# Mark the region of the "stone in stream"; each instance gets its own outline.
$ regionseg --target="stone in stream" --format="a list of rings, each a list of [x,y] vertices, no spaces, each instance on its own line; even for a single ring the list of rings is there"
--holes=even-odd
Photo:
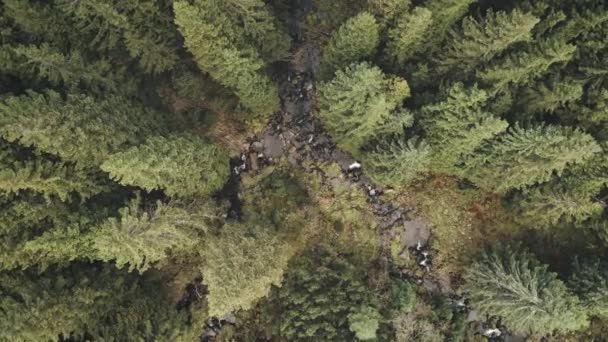
[[[264,151],[264,145],[262,142],[258,141],[255,141],[250,145],[250,149],[255,152],[260,153]]]
[[[406,246],[410,248],[416,248],[419,244],[426,245],[430,236],[430,231],[426,223],[419,218],[415,218],[414,220],[410,221],[404,221],[403,226],[404,232],[402,235],[402,243]]]
[[[281,138],[278,134],[266,134],[263,139],[264,151],[263,150],[264,155],[270,158],[275,158],[279,157],[283,155],[284,151],[285,144]]]

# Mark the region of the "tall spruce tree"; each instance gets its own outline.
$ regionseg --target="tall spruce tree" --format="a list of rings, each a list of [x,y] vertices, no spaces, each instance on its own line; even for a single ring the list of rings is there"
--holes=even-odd
[[[604,317],[608,317],[608,269],[603,261],[599,259],[591,260],[582,260],[576,259],[573,264],[573,271],[569,281],[569,285],[580,297],[582,302],[586,307],[590,315],[595,315]]]
[[[483,107],[490,101],[487,92],[476,87],[467,88],[461,83],[457,83],[447,90],[442,101],[422,107],[421,112],[421,123],[425,131],[425,140],[430,146],[432,150],[430,166],[432,171],[442,173],[457,174],[464,160],[486,141],[503,132],[508,126],[506,121],[496,118]]]
[[[98,173],[76,169],[73,165],[60,162],[53,162],[42,158],[22,159],[17,156],[14,151],[10,151],[8,146],[0,143],[0,191],[7,193],[18,193],[22,191],[34,191],[42,194],[47,198],[55,196],[64,201],[70,200],[72,194],[78,194],[81,199],[85,199],[105,190],[109,190],[107,186],[102,183]]]
[[[374,17],[369,12],[363,12],[349,19],[342,25],[338,29],[332,36],[323,51],[323,55],[321,63],[324,78],[331,78],[335,71],[343,68],[353,63],[362,61],[370,57],[374,54],[379,42],[379,27]]]
[[[486,63],[515,43],[530,40],[532,30],[539,20],[536,16],[516,10],[509,13],[489,10],[480,21],[472,17],[466,17],[462,22],[459,28],[452,30],[449,35],[446,47],[441,50],[437,58],[437,64],[441,73],[451,71],[460,74],[466,74],[474,70],[478,65]],[[451,72],[450,76],[455,75]]]
[[[137,186],[149,191],[163,189],[167,195],[184,197],[196,195],[208,195],[220,189],[224,184],[228,176],[229,171],[228,158],[218,146],[209,143],[198,137],[189,135],[177,135],[168,137],[159,136],[150,138],[143,144],[112,155],[101,165],[101,169],[109,173],[112,178],[121,184]]]
[[[120,97],[108,96],[102,100],[97,100],[92,97],[73,94],[64,99],[59,93],[49,91],[43,94],[31,92],[25,95],[7,97],[0,104],[0,135],[10,142],[16,142],[28,146],[33,145],[40,151],[56,155],[67,161],[75,162],[78,167],[98,166],[111,154],[140,143],[147,134],[163,133],[166,129],[163,115]]]
[[[205,245],[201,252],[204,259],[204,265],[201,269],[204,281],[209,291],[207,298],[209,305],[209,314],[213,316],[221,316],[239,310],[246,310],[251,308],[256,301],[268,295],[272,285],[279,286],[288,262],[295,250],[267,227],[248,226],[239,224],[231,224],[222,228],[218,235],[209,235],[205,240]]]
[[[581,163],[591,158],[595,154],[602,150],[593,137],[577,129],[555,126],[539,126],[527,129],[516,126],[510,129],[508,133],[501,136],[499,140],[486,145],[484,149],[468,161],[468,178],[484,189],[504,192],[514,188],[519,189],[528,186],[549,181],[554,172],[559,176],[570,165]]]
[[[131,58],[135,59],[144,71],[150,73],[158,73],[169,70],[177,63],[177,34],[167,10],[169,1],[143,0],[144,1],[128,0],[117,1],[113,0],[84,0],[75,2],[67,0],[58,0],[57,5],[62,10],[73,20],[74,24],[81,33],[94,38],[88,42],[92,48],[98,49],[99,47],[110,50],[118,49],[124,46]]]
[[[427,34],[427,38],[420,52],[431,51],[438,49],[445,39],[451,27],[465,15],[470,5],[477,0],[425,0],[422,5],[432,12],[433,24]]]
[[[358,156],[360,148],[373,138],[392,132],[399,132],[405,126],[411,125],[413,120],[412,115],[402,109],[402,103],[409,95],[409,87],[406,81],[400,78],[385,75],[379,68],[366,63],[352,65],[343,70],[337,72],[334,79],[319,86],[319,94],[320,118],[340,148]]]
[[[486,85],[499,92],[508,90],[509,86],[527,85],[533,80],[545,74],[549,67],[557,63],[566,63],[571,60],[576,49],[574,45],[569,44],[559,40],[548,40],[531,44],[526,48],[515,51],[491,63],[485,68],[477,71],[477,77]]]
[[[423,141],[415,137],[408,140],[401,138],[378,145],[375,150],[364,154],[363,160],[365,164],[366,170],[371,178],[378,183],[396,188],[404,187],[412,181],[421,177],[423,173],[428,171],[431,158],[431,148]]]
[[[551,272],[532,255],[525,251],[508,246],[495,246],[476,258],[468,268],[465,278],[465,288],[469,294],[473,306],[482,314],[497,315],[501,317],[504,324],[516,333],[545,335],[557,332],[569,332],[583,328],[588,324],[586,312],[577,298],[570,292],[562,281],[558,279],[556,274]]]
[[[388,42],[386,48],[386,52],[393,61],[396,66],[403,66],[405,62],[413,56],[423,45],[427,38],[428,32],[432,29],[433,23],[432,15],[431,11],[423,7],[416,7],[410,12],[405,12],[398,16],[393,27],[389,29],[387,34],[388,38]]]
[[[193,55],[195,61],[202,70],[209,73],[217,82],[233,90],[240,99],[243,105],[256,114],[267,115],[278,109],[279,105],[278,88],[263,71],[266,65],[259,52],[246,38],[246,33],[243,28],[235,24],[227,12],[223,1],[215,0],[197,0],[193,2],[182,0],[174,1],[175,21],[184,38],[186,47]]]
[[[517,220],[527,224],[533,224],[539,227],[554,225],[559,222],[580,223],[593,216],[600,215],[604,209],[604,204],[597,200],[597,196],[608,182],[608,172],[606,168],[606,156],[599,153],[592,158],[581,164],[574,165],[566,169],[561,177],[553,176],[552,180],[546,184],[540,185],[518,194],[511,201],[511,208]]]
[[[73,260],[100,261],[113,262],[120,267],[127,266],[129,270],[143,272],[150,268],[164,266],[170,257],[177,257],[192,250],[196,245],[201,243],[201,239],[216,217],[213,207],[196,202],[190,203],[179,202],[166,204],[160,203],[144,206],[139,199],[135,199],[119,211],[117,216],[95,217],[93,213],[74,214],[65,220],[64,226],[50,227],[40,235],[23,242],[15,248],[4,261],[7,269],[37,266],[42,269],[55,264],[64,264]]]

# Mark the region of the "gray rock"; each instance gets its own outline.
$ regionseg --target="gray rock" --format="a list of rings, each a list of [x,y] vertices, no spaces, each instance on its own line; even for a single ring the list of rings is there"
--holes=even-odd
[[[252,143],[250,147],[251,149],[252,150],[258,153],[260,153],[264,151],[264,145],[262,142],[256,141]]]
[[[268,157],[275,158],[279,157],[283,154],[283,150],[285,146],[284,143],[278,134],[272,135],[268,134],[264,136],[263,144],[264,148],[263,153]]]
[[[411,248],[413,248],[417,246],[419,242],[423,245],[426,245],[430,236],[430,231],[426,223],[419,218],[415,218],[414,220],[410,221],[404,221],[404,233],[402,236],[402,240],[403,244]]]

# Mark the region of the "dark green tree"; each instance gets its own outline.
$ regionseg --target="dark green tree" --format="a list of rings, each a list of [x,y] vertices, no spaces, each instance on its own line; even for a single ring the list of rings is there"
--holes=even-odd
[[[143,144],[112,155],[101,165],[101,169],[109,173],[112,178],[121,184],[137,186],[149,191],[161,189],[171,196],[179,196],[208,195],[222,188],[227,178],[229,171],[228,158],[218,146],[211,144],[196,136],[183,135],[165,137],[151,137]]]
[[[43,94],[30,92],[26,95],[5,98],[0,104],[0,135],[10,142],[18,142],[23,145],[36,147],[40,151],[59,156],[64,160],[74,162],[80,167],[98,166],[111,154],[142,142],[146,135],[165,132],[163,115],[120,97],[108,96],[101,101],[85,95],[68,95],[65,99],[57,92],[49,91]]]
[[[374,152],[365,153],[363,158],[366,169],[372,179],[378,183],[396,188],[402,187],[407,185],[412,181],[421,177],[423,173],[428,171],[432,153],[430,147],[424,142],[417,138],[412,138],[406,141],[401,138],[377,146]]]
[[[416,7],[410,12],[405,12],[398,16],[393,27],[389,29],[387,34],[388,40],[386,52],[393,61],[396,66],[403,66],[406,61],[416,54],[423,45],[427,38],[427,35],[432,28],[433,24],[433,20],[431,11],[423,7]]]
[[[144,71],[153,74],[169,70],[177,63],[177,34],[168,10],[170,6],[170,1],[145,0],[141,1],[131,0],[84,0],[75,2],[67,0],[58,0],[57,5],[62,10],[74,21],[75,28],[79,30],[81,35],[85,34],[93,39],[89,41],[90,47],[97,49],[101,47],[110,50],[121,48],[123,44],[131,58],[135,59]]]
[[[557,126],[539,126],[527,129],[515,125],[507,133],[501,136],[498,141],[486,145],[484,149],[468,161],[468,178],[482,188],[499,192],[504,192],[514,188],[519,189],[528,186],[549,181],[554,173],[561,175],[568,165],[582,163],[602,150],[593,137],[577,129]]]
[[[530,40],[532,30],[539,21],[534,15],[515,10],[509,13],[489,10],[480,21],[472,17],[466,17],[462,22],[459,28],[452,30],[448,37],[447,46],[440,51],[436,61],[441,72],[455,71],[459,74],[466,74],[474,70],[478,65],[486,63],[515,43]]]
[[[545,74],[549,67],[557,63],[566,63],[572,59],[573,55],[576,50],[576,46],[557,40],[549,40],[531,44],[527,48],[514,51],[491,63],[484,69],[478,70],[477,77],[485,84],[491,87],[496,91],[506,91],[510,85],[527,85],[533,80]]]
[[[461,165],[465,158],[471,154],[486,141],[503,132],[509,126],[505,121],[495,117],[483,107],[490,101],[487,92],[476,87],[467,88],[461,83],[457,83],[447,90],[442,101],[422,107],[421,112],[422,118],[421,123],[425,131],[425,140],[432,148],[430,167],[432,171],[441,173],[456,174],[460,172],[457,166]]]
[[[518,248],[506,246],[495,246],[476,258],[468,268],[465,278],[466,282],[465,287],[469,294],[472,304],[481,314],[498,315],[503,319],[503,323],[515,332],[524,334],[529,333],[543,335],[550,334],[554,332],[565,332],[574,331],[585,327],[588,323],[585,311],[577,298],[568,290],[563,282],[557,278],[556,274],[551,272],[531,254]]]
[[[594,315],[606,317],[608,314],[608,270],[603,262],[599,259],[591,260],[582,260],[576,259],[573,264],[573,271],[568,283],[580,297],[581,301],[589,312],[590,315]]]
[[[319,86],[319,96],[320,116],[324,124],[340,148],[358,156],[360,148],[373,138],[392,132],[399,132],[404,126],[411,126],[413,119],[412,115],[402,108],[402,103],[410,94],[409,86],[406,81],[398,77],[385,75],[379,68],[366,63],[352,65],[336,73],[336,77],[332,80]]]
[[[273,298],[282,314],[279,335],[286,340],[297,341],[314,339],[320,336],[328,340],[354,340],[354,335],[349,328],[349,314],[360,312],[361,307],[371,304],[368,291],[360,279],[360,273],[343,257],[337,258],[327,250],[317,249],[299,257],[286,275],[283,284],[276,291]]]
[[[375,52],[379,42],[379,27],[374,17],[369,12],[363,12],[349,19],[333,34],[323,51],[323,55],[321,63],[325,78],[331,78],[336,70],[339,70],[353,63],[360,62],[372,56]]]
[[[246,38],[246,33],[243,28],[235,24],[226,10],[223,1],[215,0],[197,0],[192,3],[184,0],[174,1],[175,20],[185,40],[185,46],[193,55],[195,61],[202,70],[209,73],[217,82],[233,90],[240,99],[243,105],[256,114],[267,115],[278,109],[279,105],[278,90],[276,86],[264,72],[265,62],[256,48]]]
[[[294,252],[293,248],[276,234],[273,230],[266,227],[247,226],[243,224],[231,224],[223,227],[217,235],[211,234],[206,238],[201,253],[204,259],[204,264],[201,268],[204,281],[210,291],[207,297],[209,314],[213,316],[221,316],[234,311],[250,309],[256,301],[268,295],[272,285],[279,286],[281,282],[289,260]]]

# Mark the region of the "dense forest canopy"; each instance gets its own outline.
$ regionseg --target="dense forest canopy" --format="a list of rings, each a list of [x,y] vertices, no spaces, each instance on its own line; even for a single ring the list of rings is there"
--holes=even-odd
[[[604,341],[608,335],[608,67],[608,2],[599,0],[0,0],[0,341],[496,341]]]

